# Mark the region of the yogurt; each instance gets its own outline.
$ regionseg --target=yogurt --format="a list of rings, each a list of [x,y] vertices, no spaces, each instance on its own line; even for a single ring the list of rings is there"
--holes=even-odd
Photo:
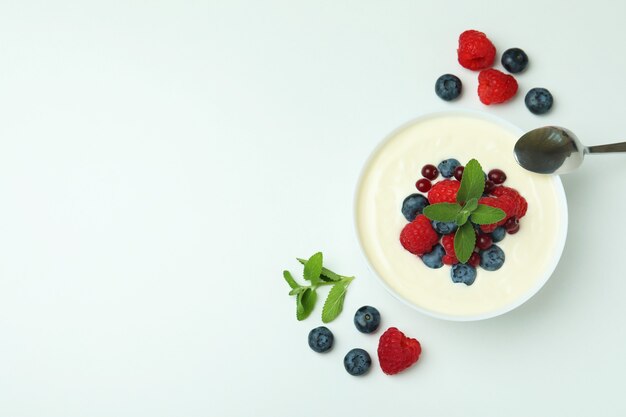
[[[485,115],[468,113],[443,113],[421,118],[397,130],[376,149],[364,167],[356,193],[355,210],[357,235],[370,267],[392,293],[422,312],[441,318],[457,320],[474,320],[496,316],[517,307],[537,292],[553,272],[563,249],[567,227],[567,205],[559,177],[531,173],[521,168],[514,159],[512,149],[521,132],[515,128]],[[491,272],[478,267],[476,281],[470,286],[451,282],[450,267],[446,265],[439,269],[429,269],[419,258],[405,250],[399,242],[400,231],[408,223],[401,212],[402,201],[410,194],[416,192],[415,183],[421,176],[421,167],[426,164],[437,164],[446,158],[456,158],[463,164],[476,157],[485,171],[495,168],[501,168],[508,176],[504,185],[517,189],[528,202],[528,213],[521,219],[519,232],[498,243],[505,253],[505,263],[499,270]]]

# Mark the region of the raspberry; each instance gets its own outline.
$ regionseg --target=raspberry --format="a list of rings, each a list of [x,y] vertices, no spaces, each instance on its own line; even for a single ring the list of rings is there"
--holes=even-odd
[[[418,360],[421,353],[421,345],[416,339],[406,337],[403,332],[392,326],[382,334],[379,341],[378,350],[378,357],[381,368],[385,374],[390,375],[396,374],[410,367]]]
[[[480,70],[492,66],[495,59],[496,50],[494,46],[484,33],[474,30],[468,30],[459,35],[459,46],[457,50],[458,58],[458,62],[464,67],[471,70]]]
[[[526,214],[528,204],[524,197],[521,196],[518,191],[512,188],[504,186],[498,186],[493,189],[492,194],[498,197],[508,196],[510,198],[514,199],[516,207],[514,214],[518,219],[522,217]]]
[[[442,245],[446,251],[446,254],[454,256],[456,256],[454,250],[454,237],[453,233],[448,235],[444,235],[442,239]]]
[[[459,262],[455,255],[449,255],[447,254],[442,257],[442,262],[446,265],[451,265],[458,264]]]
[[[481,225],[481,229],[485,232],[489,233],[493,231],[497,227],[504,224],[507,219],[516,215],[517,211],[517,202],[515,198],[509,195],[502,195],[499,197],[484,197],[479,200],[479,203],[498,208],[504,211],[506,215],[504,219],[499,222],[493,224],[487,225]]]
[[[439,236],[433,228],[429,219],[423,215],[418,215],[415,220],[404,227],[400,235],[400,241],[403,247],[408,251],[416,255],[420,256],[431,251],[432,247],[438,242]]]
[[[456,195],[458,190],[460,186],[460,182],[453,180],[443,180],[433,185],[431,189],[428,194],[428,199],[430,204],[434,204],[443,202],[447,202],[452,203],[456,202]]]
[[[518,89],[518,85],[517,82],[513,76],[505,74],[495,69],[487,69],[480,72],[478,79],[479,83],[478,88],[478,94],[481,102],[486,105],[502,103],[507,101],[515,95]]]

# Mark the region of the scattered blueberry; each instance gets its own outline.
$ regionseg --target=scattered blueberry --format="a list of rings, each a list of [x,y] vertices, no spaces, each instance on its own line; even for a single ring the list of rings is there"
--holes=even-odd
[[[458,263],[452,266],[451,273],[451,278],[454,283],[463,283],[467,285],[472,285],[476,277],[477,273],[475,268],[467,264]]]
[[[444,235],[452,233],[456,231],[458,226],[457,226],[456,222],[442,222],[434,220],[432,222],[433,229],[434,228],[437,233]]]
[[[438,168],[438,169],[442,176],[446,178],[450,178],[454,175],[454,171],[457,167],[461,165],[459,161],[453,158],[450,158],[439,163]]]
[[[436,244],[433,248],[431,252],[424,254],[421,258],[424,264],[428,267],[434,269],[442,268],[443,264],[442,259],[445,254],[445,250],[441,244]]]
[[[444,74],[437,79],[435,86],[435,91],[438,97],[446,101],[450,101],[455,99],[461,94],[462,88],[462,84],[460,79],[454,75],[450,74]]]
[[[344,367],[348,373],[354,376],[359,376],[365,374],[369,369],[371,365],[371,357],[364,349],[356,348],[351,350],[345,355],[344,360]]]
[[[479,252],[481,258],[480,262],[480,266],[484,269],[489,271],[493,271],[497,270],[502,267],[505,260],[505,255],[502,249],[496,245],[492,245],[492,246],[485,250]]]
[[[529,90],[525,97],[525,102],[526,106],[532,113],[537,115],[546,113],[550,110],[553,104],[553,97],[547,89],[543,88],[533,88]]]
[[[378,329],[380,322],[380,315],[379,311],[375,308],[370,306],[363,306],[356,311],[354,318],[354,323],[358,331],[362,333],[372,333]]]
[[[495,243],[502,241],[506,235],[506,230],[503,226],[499,226],[491,233],[492,241]]]
[[[422,194],[414,193],[405,198],[402,205],[402,213],[406,219],[410,222],[412,222],[418,214],[421,214],[424,208],[429,205],[428,199]]]
[[[310,330],[308,338],[309,347],[316,352],[321,353],[326,352],[331,349],[333,344],[334,338],[333,334],[327,327],[321,326]]]
[[[502,55],[501,62],[504,68],[509,72],[515,74],[523,71],[527,66],[529,61],[528,57],[524,51],[518,48],[510,48],[505,51]]]

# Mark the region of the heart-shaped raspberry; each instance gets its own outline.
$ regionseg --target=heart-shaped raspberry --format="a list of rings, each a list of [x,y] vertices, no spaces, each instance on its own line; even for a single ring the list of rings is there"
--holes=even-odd
[[[401,331],[394,327],[391,327],[382,334],[379,341],[378,352],[379,363],[384,373],[390,375],[396,374],[408,368],[418,360],[421,352],[421,344],[415,339],[406,337]]]
[[[497,104],[505,102],[512,98],[517,93],[518,85],[514,77],[495,69],[487,69],[480,72],[478,78],[479,83],[478,90],[479,99],[484,104],[488,105],[493,104]]]

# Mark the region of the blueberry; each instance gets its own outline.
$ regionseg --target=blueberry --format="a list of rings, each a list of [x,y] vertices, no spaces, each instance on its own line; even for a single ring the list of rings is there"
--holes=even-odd
[[[455,99],[461,94],[462,88],[462,84],[460,79],[454,75],[450,74],[444,74],[437,79],[435,86],[435,91],[437,95],[442,99],[446,101],[450,101]]]
[[[442,259],[445,254],[445,250],[441,244],[436,244],[431,252],[424,254],[421,258],[424,264],[428,267],[434,269],[442,268],[443,264]]]
[[[312,350],[316,352],[321,353],[326,352],[331,349],[333,344],[334,338],[333,334],[327,327],[321,326],[310,330],[308,337],[308,343]]]
[[[492,245],[491,247],[486,250],[480,251],[480,266],[486,270],[490,271],[494,271],[499,269],[503,264],[505,260],[505,255],[502,249],[496,245]]]
[[[506,235],[506,230],[503,226],[499,226],[492,232],[491,236],[494,243],[502,241]]]
[[[348,373],[354,376],[359,376],[365,374],[369,369],[371,365],[371,359],[369,354],[364,350],[359,348],[355,348],[348,352],[344,358],[344,367]]]
[[[380,315],[379,311],[375,308],[370,306],[363,306],[356,311],[354,318],[354,323],[358,331],[365,333],[372,333],[378,329],[380,322]]]
[[[553,97],[547,89],[543,88],[533,88],[525,95],[525,102],[526,106],[532,113],[537,115],[546,113],[550,110],[553,104]]]
[[[502,55],[501,62],[504,68],[509,72],[515,74],[523,71],[527,67],[528,63],[528,57],[524,51],[518,48],[510,48],[505,51]]]
[[[414,193],[405,198],[402,205],[402,213],[406,219],[410,222],[412,222],[418,214],[421,214],[424,208],[430,204],[428,200],[423,194]]]
[[[455,168],[461,165],[459,161],[453,158],[450,158],[439,163],[438,168],[438,169],[442,176],[446,178],[450,178],[453,176]]]
[[[477,272],[475,268],[467,264],[458,263],[452,266],[451,273],[451,278],[454,283],[463,283],[467,285],[472,285],[476,277]]]
[[[458,226],[457,226],[456,222],[452,221],[453,222],[442,222],[434,220],[431,223],[436,232],[443,235],[452,233],[456,231]]]

